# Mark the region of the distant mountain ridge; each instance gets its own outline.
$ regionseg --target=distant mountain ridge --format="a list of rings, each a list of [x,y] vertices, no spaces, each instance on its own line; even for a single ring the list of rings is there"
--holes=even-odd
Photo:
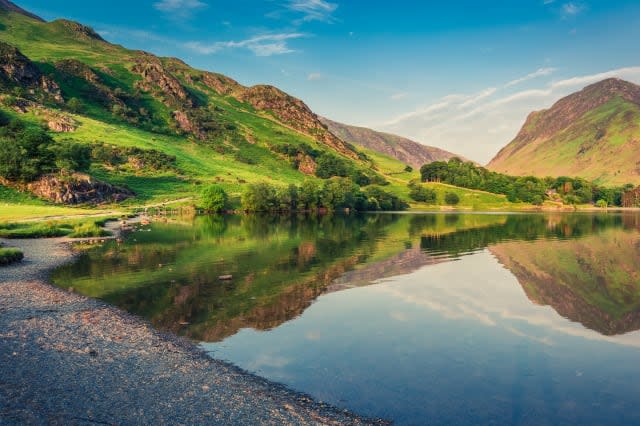
[[[531,113],[516,138],[499,152],[487,166],[491,170],[514,175],[559,176],[579,176],[604,184],[640,183],[640,86],[623,80],[611,78],[591,85],[558,101],[549,109]]]
[[[454,157],[463,158],[460,156],[436,147],[424,145],[404,137],[382,132],[375,131],[371,129],[343,124],[321,116],[320,119],[328,128],[331,132],[346,142],[365,147],[372,150],[395,158],[411,166],[416,169],[420,168],[422,165],[436,161],[446,161]]]
[[[0,8],[6,11],[18,13],[37,20],[41,22],[45,22],[43,19],[36,15],[23,9],[22,8],[7,0],[0,0]]]

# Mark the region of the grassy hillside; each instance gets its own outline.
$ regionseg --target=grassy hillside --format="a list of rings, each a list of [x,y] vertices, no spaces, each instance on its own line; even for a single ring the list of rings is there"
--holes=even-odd
[[[579,176],[605,185],[640,184],[640,86],[620,80],[610,79],[588,87],[580,92],[558,101],[551,109],[531,114],[519,135],[487,165],[492,170],[512,175],[561,176]]]
[[[247,184],[264,181],[282,185],[329,177],[325,164],[333,164],[362,186],[377,184],[409,202],[407,183],[420,177],[416,171],[408,171],[405,164],[393,157],[365,147],[354,146],[334,135],[304,103],[271,86],[245,87],[223,75],[194,69],[176,58],[163,58],[108,43],[90,28],[68,20],[47,22],[4,8],[0,5],[0,112],[10,119],[17,119],[34,129],[44,128],[57,144],[70,142],[91,148],[92,162],[87,172],[93,178],[134,191],[135,197],[124,201],[124,206],[163,202],[191,197],[196,200],[204,185],[215,183],[224,188],[236,207]],[[457,207],[465,209],[510,208],[504,197],[435,185],[439,201],[433,205],[411,204],[417,209],[438,209],[446,191],[459,193],[461,201]],[[55,207],[23,194],[27,185],[15,186],[23,192],[0,190],[0,202],[13,206],[4,219],[24,215],[56,215]],[[33,209],[22,209],[15,207],[24,204],[39,206]],[[405,146],[403,141],[392,141],[395,147]]]

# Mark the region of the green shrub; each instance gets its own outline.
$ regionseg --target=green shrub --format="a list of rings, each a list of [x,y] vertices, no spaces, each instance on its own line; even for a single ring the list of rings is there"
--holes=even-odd
[[[24,257],[23,252],[18,249],[12,248],[0,248],[0,266],[8,265],[12,263],[21,261]]]
[[[436,192],[432,189],[428,188],[418,185],[410,185],[409,197],[415,201],[420,202],[431,204],[435,204],[436,202],[437,196]]]
[[[211,185],[206,187],[205,187],[201,193],[201,201],[202,205],[206,210],[210,211],[217,212],[225,210],[228,206],[228,196],[222,187],[215,185]]]
[[[456,205],[460,202],[460,198],[459,197],[456,193],[452,192],[446,192],[445,195],[444,200],[446,204],[451,205]]]
[[[608,207],[608,203],[607,201],[603,199],[600,199],[596,202],[596,206],[600,208],[606,208]]]

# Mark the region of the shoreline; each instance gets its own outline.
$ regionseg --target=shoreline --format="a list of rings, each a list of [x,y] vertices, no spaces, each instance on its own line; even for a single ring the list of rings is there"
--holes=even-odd
[[[154,329],[147,321],[104,302],[60,289],[49,283],[49,276],[53,269],[74,259],[71,243],[83,240],[64,238],[13,240],[0,239],[7,246],[22,248],[25,254],[23,262],[0,268],[0,411],[0,423],[7,424],[280,424],[390,424],[385,420],[367,419],[321,402],[209,356],[192,341]]]

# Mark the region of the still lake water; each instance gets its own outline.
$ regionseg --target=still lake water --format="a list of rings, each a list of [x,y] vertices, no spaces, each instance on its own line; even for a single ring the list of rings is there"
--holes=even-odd
[[[247,216],[201,217],[157,223],[129,235],[123,243],[111,242],[82,254],[76,263],[56,270],[54,283],[104,300],[149,319],[156,327],[197,339],[211,355],[325,401],[363,415],[392,419],[398,424],[528,424],[535,425],[640,424],[640,214],[377,214],[296,218]],[[221,275],[233,275],[232,280],[219,280]]]

